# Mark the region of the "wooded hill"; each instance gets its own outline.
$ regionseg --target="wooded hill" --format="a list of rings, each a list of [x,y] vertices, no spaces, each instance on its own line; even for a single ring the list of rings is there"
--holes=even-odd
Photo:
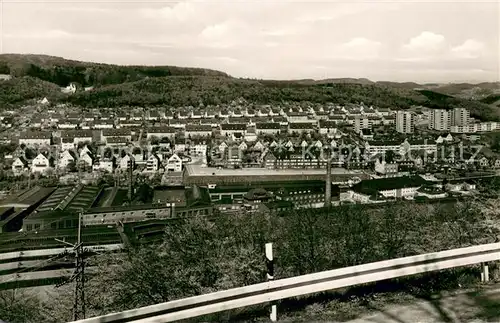
[[[342,105],[349,103],[371,105],[384,108],[403,109],[416,105],[440,108],[468,107],[472,115],[482,120],[500,120],[500,109],[492,105],[476,101],[453,97],[429,90],[416,90],[417,83],[375,82],[366,79],[336,78],[321,80],[297,80],[285,81],[242,79],[230,77],[226,73],[208,69],[167,66],[124,66],[82,62],[42,55],[2,54],[0,58],[0,74],[9,74],[13,76],[12,80],[0,82],[0,107],[13,106],[24,103],[28,99],[47,97],[51,103],[72,103],[77,105],[97,107],[146,106],[161,105],[165,106],[208,105],[225,104],[242,97],[251,103],[266,104],[289,102],[336,103]],[[59,90],[72,82],[77,83],[79,91],[72,95],[64,94]],[[83,91],[83,87],[93,87],[91,91]]]

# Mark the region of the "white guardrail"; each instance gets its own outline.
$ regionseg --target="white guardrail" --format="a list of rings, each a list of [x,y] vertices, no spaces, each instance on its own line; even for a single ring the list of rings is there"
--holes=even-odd
[[[173,301],[135,309],[77,321],[79,323],[129,322],[142,323],[151,323],[170,322],[262,303],[350,286],[410,275],[500,260],[500,243],[482,245],[413,256],[349,267],[261,283]]]
[[[44,266],[50,265],[52,263],[57,263],[57,260],[51,261],[50,257],[58,255],[66,251],[71,253],[74,249],[70,247],[66,248],[58,248],[34,250],[12,252],[0,254],[0,271],[13,270],[18,270],[19,272],[4,274],[0,274],[0,284],[12,282],[18,282],[30,280],[38,280],[52,278],[57,278],[70,277],[73,273],[75,269],[63,269],[41,270]],[[96,252],[100,252],[115,251],[123,249],[123,244],[108,244],[106,245],[97,245],[85,246],[84,249]],[[96,270],[89,266],[87,273],[92,273]],[[34,257],[43,257],[42,259],[30,260]]]

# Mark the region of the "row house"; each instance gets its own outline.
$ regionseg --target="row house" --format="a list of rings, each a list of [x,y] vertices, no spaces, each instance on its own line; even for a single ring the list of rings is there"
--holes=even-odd
[[[131,140],[127,137],[106,137],[105,141],[106,145],[113,147],[124,147],[129,145],[130,141]]]
[[[336,124],[340,124],[347,123],[347,116],[345,115],[329,115],[328,117],[328,121]]]
[[[266,123],[256,123],[255,125],[255,129],[258,134],[267,134],[271,135],[274,134],[278,134],[280,131],[281,126],[280,123],[274,122],[268,122]]]
[[[200,119],[200,124],[203,125],[209,125],[213,128],[214,128],[218,127],[220,123],[217,119],[213,118],[202,118],[204,119]]]
[[[175,128],[173,127],[152,127],[147,130],[147,139],[151,139],[153,137],[160,138],[158,139],[165,138],[174,139],[176,134],[179,131]]]
[[[91,130],[68,130],[66,131],[61,131],[61,138],[64,139],[72,139],[72,141],[74,145],[78,145],[79,143],[92,142],[93,140],[93,134]]]
[[[241,134],[245,134],[247,130],[247,124],[241,123],[242,124],[238,124],[234,123],[236,124],[221,124],[220,127],[221,131],[221,135],[225,136],[229,136],[233,135],[237,133]]]
[[[65,150],[72,149],[75,147],[74,140],[74,138],[73,138],[67,137],[69,138],[60,138],[60,146],[61,150]]]
[[[310,122],[297,122],[295,123],[289,123],[288,126],[288,132],[291,133],[309,133],[315,131],[315,124]]]
[[[187,124],[191,124],[192,121],[188,120],[178,119],[171,119],[173,120],[169,120],[169,126],[177,129],[184,130]]]
[[[68,119],[64,120],[60,120],[57,124],[57,128],[60,129],[77,129],[80,125],[81,122],[78,120],[71,120]]]
[[[104,120],[100,119],[102,120],[96,120],[92,122],[88,123],[89,127],[92,129],[113,129],[114,127],[114,122],[111,120]]]
[[[337,134],[338,124],[337,122],[330,120],[320,120],[319,123],[319,133],[323,135],[332,134]]]
[[[19,142],[19,146],[23,144],[29,147],[50,145],[52,140],[52,133],[48,131],[39,131],[37,132],[24,132],[20,134]]]
[[[210,125],[199,125],[187,124],[185,130],[185,134],[186,136],[195,137],[202,137],[211,136],[212,134],[212,126]]]
[[[116,137],[127,138],[128,142],[132,140],[132,130],[130,129],[123,129],[119,128],[121,129],[104,129],[101,131],[101,135],[102,141],[107,142],[108,137],[109,138],[114,138]]]
[[[308,113],[302,112],[288,112],[286,115],[287,119],[288,117],[289,122],[305,122],[309,120],[309,118]]]
[[[126,127],[124,128],[133,127],[139,127],[142,125],[142,121],[138,120],[140,121],[130,119],[126,119],[124,120],[120,120],[117,126],[117,128]]]

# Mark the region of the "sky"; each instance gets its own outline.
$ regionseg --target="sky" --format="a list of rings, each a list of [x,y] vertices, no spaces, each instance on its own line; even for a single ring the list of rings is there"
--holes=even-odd
[[[274,79],[318,79],[347,77],[389,81],[413,81],[422,83],[498,81],[500,77],[500,0],[440,0],[392,0],[339,1],[333,0],[244,0],[123,1],[71,0],[62,1],[24,0],[0,0],[0,52],[46,54],[87,61],[129,65],[170,65],[211,68],[223,71],[235,77]]]

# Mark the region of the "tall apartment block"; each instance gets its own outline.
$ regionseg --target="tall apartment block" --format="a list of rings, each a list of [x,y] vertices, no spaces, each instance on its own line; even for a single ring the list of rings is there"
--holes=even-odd
[[[465,126],[469,124],[470,118],[470,113],[467,109],[463,108],[455,108],[454,110],[434,109],[430,111],[429,122],[429,129],[432,129],[440,131],[449,131],[451,126]]]
[[[452,113],[453,113],[452,118],[452,125],[457,126],[467,126],[470,120],[470,111],[464,108],[455,108]]]
[[[396,118],[396,131],[402,133],[413,133],[414,131],[415,118],[413,113],[409,111],[397,111]]]
[[[446,131],[450,129],[451,123],[451,111],[446,110],[442,109],[434,109],[430,111],[429,122],[429,129],[431,129],[441,131]]]

